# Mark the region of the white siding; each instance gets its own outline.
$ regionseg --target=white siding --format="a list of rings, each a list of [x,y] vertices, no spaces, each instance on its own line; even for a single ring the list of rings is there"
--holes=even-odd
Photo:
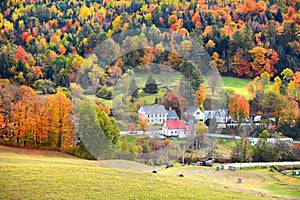
[[[198,108],[193,114],[194,119],[198,120],[199,122],[199,120],[204,121],[205,121],[205,116],[203,112]]]

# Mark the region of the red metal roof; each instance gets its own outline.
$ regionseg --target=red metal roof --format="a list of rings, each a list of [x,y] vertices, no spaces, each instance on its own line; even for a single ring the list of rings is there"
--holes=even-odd
[[[166,121],[166,127],[169,129],[186,129],[186,125],[184,121],[185,120],[170,120]]]

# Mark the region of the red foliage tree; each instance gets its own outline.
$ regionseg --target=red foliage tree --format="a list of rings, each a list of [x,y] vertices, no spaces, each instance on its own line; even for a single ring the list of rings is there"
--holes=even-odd
[[[242,61],[241,65],[240,66],[237,70],[237,72],[238,76],[242,76],[244,75],[248,77],[250,76],[250,66],[246,61]]]
[[[166,95],[165,94],[163,103],[164,105],[167,109],[171,108],[174,109],[177,113],[178,115],[182,114],[180,113],[187,108],[187,103],[186,99],[179,94],[175,94],[175,92],[173,91],[168,91]]]
[[[135,125],[132,123],[130,123],[129,126],[129,131],[131,132],[135,131]]]
[[[22,46],[18,46],[18,49],[15,55],[16,60],[19,61],[23,61],[23,63],[26,63],[26,53]]]

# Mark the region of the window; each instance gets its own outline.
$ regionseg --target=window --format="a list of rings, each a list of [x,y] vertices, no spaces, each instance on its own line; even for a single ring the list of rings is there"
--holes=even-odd
[[[171,134],[173,134],[173,131],[171,131]]]
[[[201,112],[197,112],[197,115],[201,114],[199,113]]]

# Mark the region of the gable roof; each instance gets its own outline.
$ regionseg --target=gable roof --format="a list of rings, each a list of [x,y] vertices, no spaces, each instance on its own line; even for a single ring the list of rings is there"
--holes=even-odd
[[[164,123],[166,123],[166,127],[169,129],[186,129],[186,125],[184,121],[185,120],[169,120]]]
[[[167,110],[168,115],[167,116],[168,119],[177,118],[179,118],[176,112],[174,111],[176,110]]]
[[[205,117],[207,119],[209,119],[219,117],[227,117],[229,116],[228,109],[221,109],[217,110],[208,110],[204,111]]]
[[[187,114],[193,114],[198,108],[194,106],[190,106],[192,107],[189,107],[186,111]]]
[[[207,119],[209,119],[216,118],[219,112],[218,110],[205,110],[204,112],[206,120]]]
[[[225,117],[229,116],[228,109],[220,109],[219,112],[220,117]]]
[[[156,105],[148,106],[142,106],[143,109],[147,115],[160,114],[167,114],[167,112],[164,106],[162,105],[154,104]]]

